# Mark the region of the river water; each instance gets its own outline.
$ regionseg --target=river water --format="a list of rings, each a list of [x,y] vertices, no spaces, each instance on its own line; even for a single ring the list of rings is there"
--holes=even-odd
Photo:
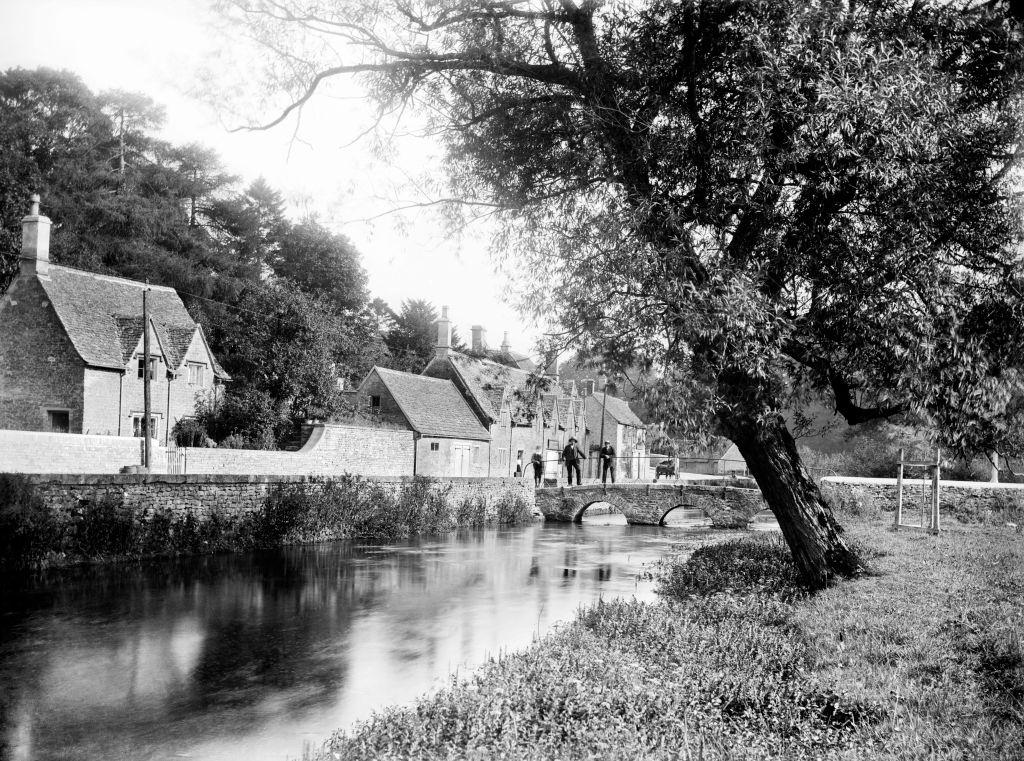
[[[301,757],[304,746],[316,746],[333,732],[387,705],[407,703],[502,651],[522,648],[596,599],[620,597],[654,600],[654,585],[643,573],[676,545],[695,548],[705,535],[696,527],[634,527],[617,515],[593,517],[581,525],[547,524],[477,531],[383,547],[346,542],[294,548],[268,554],[216,556],[135,566],[97,567],[55,575],[33,591],[0,591],[0,759],[127,759],[282,760]]]

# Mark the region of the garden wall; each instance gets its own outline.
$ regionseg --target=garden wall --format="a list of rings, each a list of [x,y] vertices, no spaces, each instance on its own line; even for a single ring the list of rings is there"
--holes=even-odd
[[[412,476],[414,464],[414,440],[412,431],[331,424],[315,426],[310,437],[302,448],[296,452],[213,448],[180,448],[172,452],[172,461],[178,458],[171,471],[182,474],[336,475],[345,472],[368,476]]]
[[[0,430],[0,472],[33,473],[118,473],[123,466],[139,466],[143,460],[141,438],[12,430]],[[153,471],[166,470],[166,450],[153,441],[152,453]]]
[[[940,507],[942,515],[954,517],[967,522],[982,520],[993,513],[1002,512],[1008,502],[1024,506],[1024,484],[1008,484],[984,482],[954,481],[940,481]],[[861,500],[869,496],[877,508],[895,512],[897,497],[897,480],[892,478],[826,477],[819,482],[823,493],[840,498],[844,497]],[[931,493],[931,479],[905,478],[903,482],[903,513],[909,517],[919,512]]]
[[[189,448],[167,449],[153,442],[151,458],[153,473],[193,474],[336,475],[347,472],[360,475],[392,477],[413,475],[414,461],[413,431],[331,424],[315,426],[306,444],[298,452],[210,448]],[[8,430],[0,430],[0,472],[33,474],[38,473],[98,474],[119,473],[124,466],[139,466],[142,462],[142,440],[138,438]]]

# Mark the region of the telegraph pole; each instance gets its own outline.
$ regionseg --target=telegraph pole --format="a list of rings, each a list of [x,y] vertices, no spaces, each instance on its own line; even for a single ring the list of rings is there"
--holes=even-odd
[[[149,325],[147,296],[149,289],[148,280],[143,293],[143,352],[144,356],[143,367],[144,391],[144,420],[142,428],[144,439],[144,467],[148,473],[151,466],[151,448],[150,431],[151,409],[151,395],[150,372],[151,367]]]
[[[603,380],[603,391],[602,410],[600,432],[600,446],[603,447],[604,443],[605,413],[606,407],[607,393],[608,375],[602,372],[600,376]]]

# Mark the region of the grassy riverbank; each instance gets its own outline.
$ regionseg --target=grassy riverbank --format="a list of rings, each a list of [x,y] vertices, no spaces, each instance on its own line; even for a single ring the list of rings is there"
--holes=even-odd
[[[582,612],[578,618],[526,651],[491,661],[472,676],[406,709],[391,709],[332,739],[321,758],[695,759],[822,758],[849,759],[1024,759],[1024,538],[1007,527],[953,525],[940,536],[890,531],[883,516],[843,516],[852,536],[865,550],[880,575],[841,584],[811,598],[799,592],[788,556],[777,537],[751,536],[698,551],[688,562],[667,561],[661,578],[664,604],[606,603]]]

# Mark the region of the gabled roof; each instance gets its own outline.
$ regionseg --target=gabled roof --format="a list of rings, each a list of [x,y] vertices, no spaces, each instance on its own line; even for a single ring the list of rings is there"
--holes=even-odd
[[[510,367],[490,360],[471,357],[455,351],[448,351],[447,359],[458,375],[480,408],[495,422],[499,419],[502,402],[511,392],[526,385],[530,376],[529,372]]]
[[[424,436],[490,441],[489,431],[483,427],[465,399],[450,380],[440,379],[377,367],[370,371],[376,373],[392,396],[413,429]]]
[[[611,395],[595,394],[588,398],[588,409],[593,409],[599,417],[603,405],[607,414],[620,424],[641,428],[645,425],[632,410],[626,400]]]
[[[47,294],[57,316],[80,357],[87,365],[116,369],[124,369],[142,336],[142,294],[148,286],[147,305],[150,319],[169,367],[178,369],[198,327],[185,308],[178,294],[171,287],[149,286],[141,282],[50,264],[47,277],[39,277],[38,282]],[[214,371],[222,378],[228,377],[214,359]]]
[[[557,401],[558,407],[559,423],[564,426],[567,426],[569,420],[570,414],[573,410],[572,399],[565,397],[560,397]]]

